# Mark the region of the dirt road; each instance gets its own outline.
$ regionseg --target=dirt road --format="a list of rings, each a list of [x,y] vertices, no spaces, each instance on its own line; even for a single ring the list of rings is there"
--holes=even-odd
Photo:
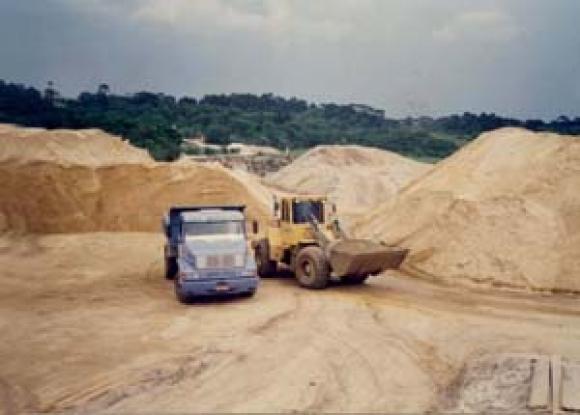
[[[465,362],[474,357],[499,353],[548,353],[580,360],[580,304],[577,298],[504,293],[494,294],[440,286],[391,274],[371,279],[364,287],[334,287],[322,292],[299,289],[291,278],[264,279],[255,298],[182,305],[175,300],[171,284],[162,277],[162,237],[148,234],[97,233],[87,234],[0,239],[0,411],[7,413],[24,411],[157,412],[268,412],[315,411],[338,412],[416,412],[436,408],[453,386]]]

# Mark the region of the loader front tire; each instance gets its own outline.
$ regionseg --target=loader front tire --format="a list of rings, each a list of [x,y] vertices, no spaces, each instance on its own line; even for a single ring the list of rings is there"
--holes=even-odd
[[[319,246],[308,246],[301,249],[298,253],[295,260],[295,275],[300,285],[307,288],[316,289],[322,289],[326,287],[328,283],[330,273],[329,266],[323,251]]]
[[[259,241],[255,249],[255,257],[258,275],[261,277],[268,277],[272,276],[276,273],[277,267],[277,262],[270,259],[270,252],[269,245],[267,240],[264,239]]]

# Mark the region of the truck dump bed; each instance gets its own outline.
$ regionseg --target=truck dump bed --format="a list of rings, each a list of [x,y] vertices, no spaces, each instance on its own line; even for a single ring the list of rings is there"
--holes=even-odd
[[[210,210],[216,210],[235,211],[244,212],[246,206],[242,205],[233,205],[211,206],[205,206],[202,205],[198,206],[177,206],[171,207],[168,214],[163,219],[163,229],[168,239],[175,243],[178,234],[181,221],[181,215],[185,212],[196,212]]]

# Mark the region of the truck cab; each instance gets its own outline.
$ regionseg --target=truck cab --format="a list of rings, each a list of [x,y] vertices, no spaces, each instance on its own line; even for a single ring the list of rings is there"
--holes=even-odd
[[[176,295],[180,301],[187,302],[193,298],[203,296],[243,294],[252,296],[257,289],[258,283],[255,259],[247,238],[245,224],[244,206],[190,206],[188,207],[172,207],[164,219],[163,226],[167,239],[164,250],[166,278],[174,280]]]

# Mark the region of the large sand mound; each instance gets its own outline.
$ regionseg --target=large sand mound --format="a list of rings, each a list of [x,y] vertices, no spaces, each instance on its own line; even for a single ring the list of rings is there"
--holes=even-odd
[[[76,130],[47,130],[39,128],[24,128],[11,125],[0,124],[0,163],[12,162],[22,164],[34,162],[49,162],[61,165],[75,165],[100,166],[109,164],[132,163],[144,163],[152,161],[146,150],[136,148],[120,138],[111,136],[98,129]]]
[[[286,167],[266,178],[267,183],[291,192],[325,194],[337,204],[341,218],[351,218],[372,208],[392,197],[399,189],[415,178],[429,170],[430,165],[417,162],[387,151],[359,146],[319,146],[307,152]]]
[[[525,130],[509,128],[485,134],[438,165],[429,173],[407,187],[395,198],[377,208],[359,224],[358,233],[410,248],[411,253],[404,265],[407,272],[455,282],[463,281],[482,282],[523,288],[574,291],[580,291],[580,142],[577,138],[529,132]]]
[[[137,149],[115,137],[96,130],[69,131],[61,130],[24,129],[11,126],[0,126],[0,230],[44,232],[131,231],[159,231],[161,217],[170,205],[191,204],[223,204],[246,203],[250,218],[263,219],[269,211],[264,199],[256,198],[242,177],[237,177],[221,166],[183,161],[175,163],[156,163],[144,151]]]

